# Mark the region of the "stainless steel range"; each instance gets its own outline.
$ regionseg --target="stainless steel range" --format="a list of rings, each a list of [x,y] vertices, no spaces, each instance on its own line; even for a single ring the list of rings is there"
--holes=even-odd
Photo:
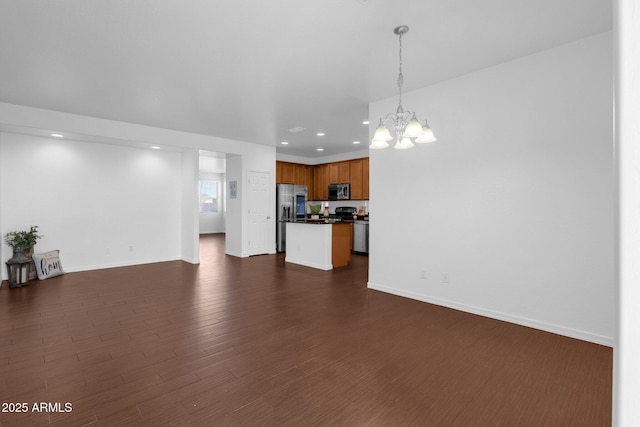
[[[331,216],[335,217],[334,218],[343,220],[348,219],[352,220],[355,214],[356,216],[357,212],[357,208],[355,207],[341,206],[335,208],[335,214]]]

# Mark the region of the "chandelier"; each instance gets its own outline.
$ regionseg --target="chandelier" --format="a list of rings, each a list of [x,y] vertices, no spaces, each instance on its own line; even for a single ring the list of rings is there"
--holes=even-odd
[[[397,109],[395,113],[390,113],[380,120],[369,148],[374,149],[383,149],[389,146],[388,142],[393,139],[390,132],[385,125],[385,122],[389,122],[395,133],[396,141],[394,148],[399,149],[405,149],[413,147],[414,143],[425,143],[437,141],[426,120],[421,120],[417,118],[415,113],[410,111],[405,111],[402,106],[402,86],[404,81],[402,71],[402,36],[409,31],[409,27],[404,24],[395,28],[393,32],[399,36],[399,73],[397,83],[399,91],[399,100]]]

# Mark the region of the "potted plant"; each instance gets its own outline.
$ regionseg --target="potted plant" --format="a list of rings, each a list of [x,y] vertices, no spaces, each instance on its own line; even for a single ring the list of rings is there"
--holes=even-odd
[[[33,249],[37,240],[43,236],[37,234],[38,226],[31,226],[29,231],[18,231],[10,232],[5,235],[5,243],[11,247],[13,252],[12,258],[7,261],[7,266],[9,277],[10,287],[20,287],[32,278],[30,272],[35,276],[35,268],[31,268]]]
[[[25,251],[35,246],[37,240],[43,236],[37,234],[38,226],[31,226],[29,231],[18,231],[10,232],[5,235],[5,241],[7,245],[11,246],[13,251],[20,250]]]

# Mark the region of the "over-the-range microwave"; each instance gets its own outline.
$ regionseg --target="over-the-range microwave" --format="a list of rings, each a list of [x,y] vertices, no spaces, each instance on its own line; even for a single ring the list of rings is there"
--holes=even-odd
[[[350,184],[330,184],[328,188],[328,196],[329,200],[350,200]]]

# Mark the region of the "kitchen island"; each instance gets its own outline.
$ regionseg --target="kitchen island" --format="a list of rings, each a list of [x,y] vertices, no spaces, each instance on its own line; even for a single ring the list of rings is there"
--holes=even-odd
[[[296,221],[286,223],[286,232],[287,240],[285,261],[323,270],[327,270],[348,265],[350,258],[351,236],[351,224],[339,222],[309,221]]]

